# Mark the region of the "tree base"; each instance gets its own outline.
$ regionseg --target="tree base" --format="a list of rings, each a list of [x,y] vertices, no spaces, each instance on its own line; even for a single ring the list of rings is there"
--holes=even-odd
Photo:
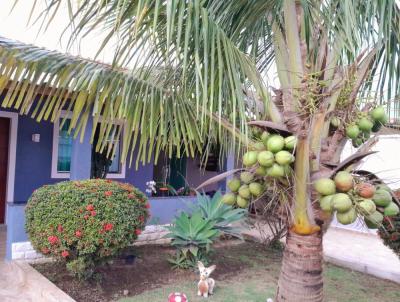
[[[276,302],[323,302],[323,287],[322,264],[323,260],[322,249],[322,233],[318,232],[305,236],[296,234],[294,231],[290,230],[287,235],[286,242],[286,246],[284,252],[280,277],[278,283],[278,287],[276,297]]]

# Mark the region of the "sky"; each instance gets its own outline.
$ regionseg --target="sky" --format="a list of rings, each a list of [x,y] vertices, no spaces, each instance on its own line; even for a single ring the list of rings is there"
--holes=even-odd
[[[30,44],[32,44],[52,50],[58,50],[66,53],[66,39],[64,39],[60,45],[60,37],[68,21],[68,14],[57,14],[52,23],[45,33],[38,33],[40,28],[40,23],[27,25],[32,6],[35,0],[19,0],[16,6],[12,12],[10,12],[14,4],[15,0],[0,0],[0,36]],[[80,49],[75,47],[67,51],[74,55],[79,55],[85,58],[89,58],[93,59],[97,50],[97,47],[92,45],[100,45],[100,37],[92,35],[81,45]],[[105,53],[97,59],[106,63],[110,63],[112,59],[112,54],[110,51]],[[44,1],[37,1],[39,6]]]

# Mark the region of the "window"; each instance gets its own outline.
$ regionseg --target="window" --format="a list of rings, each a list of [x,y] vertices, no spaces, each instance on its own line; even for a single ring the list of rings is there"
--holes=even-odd
[[[70,178],[70,172],[72,149],[73,138],[68,132],[71,120],[67,118],[63,123],[64,118],[69,116],[67,112],[62,112],[61,117],[54,124],[53,136],[52,165],[51,178]],[[107,178],[125,178],[126,165],[120,163],[121,149],[121,141],[118,140],[116,146],[115,155],[109,169],[107,176]]]
[[[62,124],[60,129],[59,127],[58,139],[57,170],[58,173],[68,173],[70,170],[71,159],[72,145],[72,139],[71,135],[68,134],[68,130],[70,125],[70,119],[66,119],[63,125]]]

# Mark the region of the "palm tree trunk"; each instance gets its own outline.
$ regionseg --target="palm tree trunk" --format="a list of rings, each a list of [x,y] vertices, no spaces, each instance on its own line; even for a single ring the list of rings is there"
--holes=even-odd
[[[322,235],[321,231],[308,235],[299,235],[290,230],[287,235],[281,270],[276,297],[276,302],[319,302],[323,301],[323,287],[322,264],[323,260],[322,253]]]

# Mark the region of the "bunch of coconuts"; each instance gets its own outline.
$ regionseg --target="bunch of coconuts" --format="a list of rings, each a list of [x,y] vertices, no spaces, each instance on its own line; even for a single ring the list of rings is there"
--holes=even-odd
[[[331,213],[336,212],[336,218],[342,224],[346,225],[354,222],[359,214],[363,217],[366,224],[369,228],[377,228],[379,224],[383,221],[384,216],[396,216],[399,212],[399,208],[392,200],[390,190],[387,186],[381,185],[375,186],[366,182],[359,182],[349,173],[345,171],[340,171],[335,176],[333,180],[329,178],[320,178],[314,182],[314,188],[320,195],[319,201],[321,209],[325,212]]]
[[[380,106],[375,108],[368,112],[361,112],[357,120],[353,123],[349,124],[346,128],[346,134],[348,138],[352,139],[352,143],[354,147],[358,148],[360,146],[370,138],[371,132],[376,132],[380,130],[380,128],[388,122],[388,118],[383,107]],[[335,123],[335,119],[332,119],[331,122]]]
[[[252,198],[256,199],[262,195],[265,191],[265,182],[264,178],[283,178],[291,173],[291,165],[295,159],[294,152],[297,139],[293,136],[284,137],[277,134],[271,134],[265,131],[256,135],[256,142],[250,146],[250,150],[243,155],[242,162],[246,169],[240,173],[239,178],[235,177],[228,181],[228,187],[231,192],[225,194],[222,199],[226,204],[232,205],[236,205],[242,208],[247,208]]]

